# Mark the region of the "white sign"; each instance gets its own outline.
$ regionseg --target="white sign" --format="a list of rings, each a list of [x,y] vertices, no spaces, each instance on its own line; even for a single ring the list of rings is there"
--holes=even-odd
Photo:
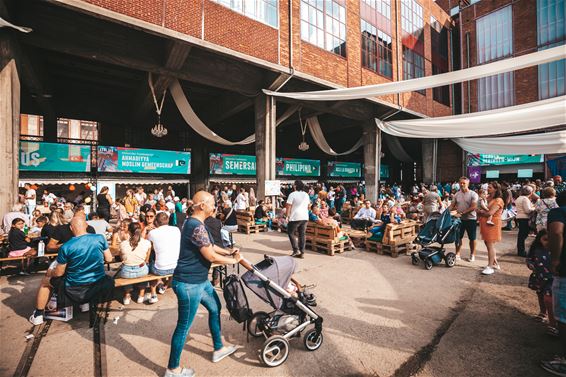
[[[265,196],[279,196],[281,192],[281,181],[279,180],[266,180],[265,183]]]

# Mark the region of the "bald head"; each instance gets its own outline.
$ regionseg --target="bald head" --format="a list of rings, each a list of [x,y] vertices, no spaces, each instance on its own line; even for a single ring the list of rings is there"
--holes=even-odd
[[[75,236],[79,236],[87,233],[87,223],[84,217],[85,216],[74,216],[70,222],[70,226],[72,231]]]
[[[211,215],[214,211],[215,204],[214,197],[209,193],[205,191],[198,191],[193,197],[192,202],[193,200],[193,214],[195,215],[204,214],[206,218]]]

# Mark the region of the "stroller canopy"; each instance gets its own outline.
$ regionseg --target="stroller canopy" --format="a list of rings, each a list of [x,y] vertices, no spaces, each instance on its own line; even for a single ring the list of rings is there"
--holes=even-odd
[[[440,213],[435,211],[429,218],[423,229],[419,232],[417,241],[423,245],[429,244],[433,242],[448,243],[456,242],[457,236],[461,221],[460,219],[452,217],[449,210],[447,209]]]
[[[274,257],[265,256],[264,260],[254,266],[262,274],[268,279],[282,288],[286,289],[293,274],[296,268],[296,261],[292,256]],[[248,271],[241,276],[244,284],[260,298],[275,309],[281,309],[282,299],[279,293],[267,286],[266,282],[254,275],[253,271]]]

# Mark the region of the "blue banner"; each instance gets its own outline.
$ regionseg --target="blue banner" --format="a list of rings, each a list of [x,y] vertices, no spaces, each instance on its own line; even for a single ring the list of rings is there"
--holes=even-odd
[[[190,174],[191,156],[190,152],[185,152],[161,150],[100,146],[98,148],[98,172],[117,172],[140,173],[173,174]]]

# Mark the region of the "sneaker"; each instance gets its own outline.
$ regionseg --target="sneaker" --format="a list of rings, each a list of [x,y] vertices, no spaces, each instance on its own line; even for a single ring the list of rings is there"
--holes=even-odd
[[[145,299],[144,300],[144,296],[140,296],[138,297],[136,302],[139,304],[143,304]]]
[[[558,357],[553,360],[549,361],[542,361],[541,363],[541,367],[550,373],[551,373],[558,376],[566,376],[566,358]]]
[[[236,351],[237,350],[235,346],[226,346],[218,350],[213,352],[212,358],[212,362],[215,363],[220,361],[224,358],[230,355]]]
[[[129,305],[131,302],[131,298],[129,295],[128,297],[124,297],[123,302],[124,305]]]
[[[88,312],[90,307],[89,303],[84,303],[86,304],[81,304],[80,307],[80,311],[83,313]]]
[[[168,369],[166,369],[166,371],[164,375],[164,377],[194,377],[195,375],[195,371],[191,368],[182,368],[181,372],[179,373],[174,373]]]
[[[165,293],[166,289],[163,285],[159,285],[158,290],[157,288],[157,293],[161,295],[163,295]]]
[[[456,255],[455,260],[457,261],[461,261],[461,256],[460,255]]]
[[[469,262],[474,262],[475,260],[475,256],[473,255],[471,255],[468,259]]]
[[[488,266],[480,273],[484,275],[489,275],[494,274],[495,270],[492,267]]]
[[[44,320],[44,319],[43,315],[41,315],[35,316],[35,310],[34,313],[30,316],[29,321],[35,326],[43,324]]]
[[[147,301],[151,304],[157,303],[159,301],[157,296],[151,296],[149,300]]]

